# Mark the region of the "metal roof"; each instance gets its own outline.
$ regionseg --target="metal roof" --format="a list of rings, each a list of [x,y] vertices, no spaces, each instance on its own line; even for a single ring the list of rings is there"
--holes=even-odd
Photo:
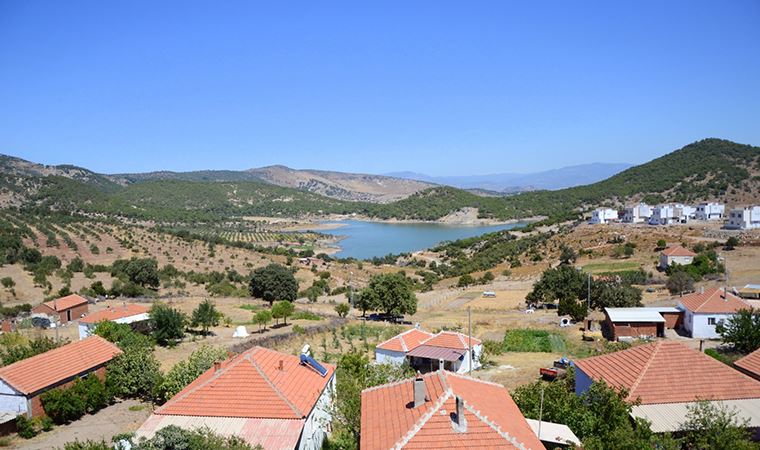
[[[422,345],[407,353],[407,356],[417,357],[437,360],[441,359],[447,361],[459,361],[467,350],[459,350],[450,348]]]
[[[697,403],[693,402],[686,402],[684,403],[673,403],[638,405],[632,407],[631,416],[643,418],[651,422],[651,428],[653,432],[658,433],[679,431],[689,415],[689,407],[693,407]],[[760,401],[757,399],[741,399],[739,400],[709,401],[710,403],[726,407],[730,410],[735,410],[737,414],[737,418],[741,420],[745,419],[749,420],[748,427],[760,427]]]
[[[634,308],[605,308],[605,311],[612,322],[655,322],[662,323],[666,320],[662,317],[661,312],[671,312],[669,311],[659,311],[663,308]],[[674,313],[679,311],[675,308],[672,308]]]
[[[539,421],[534,419],[526,419],[526,420],[535,433],[541,441],[554,443],[557,444],[571,444],[578,447],[581,447],[581,442],[573,432],[567,425],[543,421],[541,421],[540,434],[539,433]]]
[[[158,430],[170,425],[174,425],[187,430],[206,428],[222,436],[238,436],[253,446],[259,445],[268,450],[291,450],[296,448],[305,423],[304,419],[259,419],[224,417],[184,416],[167,416],[152,414],[135,433],[137,438],[152,438]]]

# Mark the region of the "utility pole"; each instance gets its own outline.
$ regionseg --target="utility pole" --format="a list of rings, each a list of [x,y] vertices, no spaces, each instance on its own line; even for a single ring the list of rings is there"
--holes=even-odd
[[[540,441],[541,439],[541,433],[542,417],[544,398],[544,388],[543,383],[541,386],[540,403],[539,419],[538,424],[538,435]]]
[[[471,316],[471,308],[472,307],[468,306],[468,341],[469,363],[469,374],[471,377],[474,357],[472,349],[472,339]]]

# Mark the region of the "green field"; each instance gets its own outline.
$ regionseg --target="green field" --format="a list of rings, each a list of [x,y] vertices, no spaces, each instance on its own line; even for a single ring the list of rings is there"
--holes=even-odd
[[[544,330],[524,329],[513,329],[506,332],[503,343],[503,350],[511,352],[533,352],[562,353],[566,352],[566,344],[562,336]]]
[[[640,268],[640,263],[636,261],[623,261],[619,262],[607,262],[591,263],[583,266],[583,270],[590,273],[607,272],[614,272],[636,270]]]

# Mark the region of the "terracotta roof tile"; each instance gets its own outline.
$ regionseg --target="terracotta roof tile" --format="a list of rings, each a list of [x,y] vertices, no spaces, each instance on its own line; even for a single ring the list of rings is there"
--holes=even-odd
[[[261,347],[255,347],[247,351],[223,362],[218,371],[212,367],[171,399],[154,413],[161,415],[260,418],[300,419],[308,416],[334,373],[334,365],[323,364],[328,371],[327,376],[323,377],[310,367],[301,364],[299,357],[281,353]],[[283,369],[279,369],[279,361],[282,361]]]
[[[76,294],[72,294],[67,296],[46,302],[44,302],[45,305],[58,312],[63,311],[67,309],[87,303],[86,299]]]
[[[629,391],[628,400],[634,400],[639,398],[643,404],[689,402],[701,399],[723,400],[760,398],[760,382],[755,380],[706,355],[677,342],[660,341],[650,344],[642,345],[618,352],[579,360],[575,362],[576,367],[595,380],[603,380],[614,388],[624,388]]]
[[[149,308],[145,306],[136,304],[128,304],[121,306],[116,306],[88,314],[79,320],[80,323],[94,324],[103,321],[111,321],[115,320],[147,313],[149,312]]]
[[[448,331],[443,331],[422,343],[425,345],[430,346],[450,348],[461,350],[467,349],[469,345],[469,339],[467,335],[461,333]],[[480,340],[474,337],[471,338],[472,345],[477,345],[482,344]]]
[[[679,299],[679,303],[692,312],[707,314],[729,314],[737,312],[742,309],[751,309],[750,305],[740,298],[730,292],[726,292],[721,288],[713,288],[704,291],[686,295]]]
[[[371,388],[362,392],[361,432],[361,450],[373,450],[396,448],[413,448],[436,449],[459,448],[518,448],[543,449],[543,446],[531,429],[507,391],[503,386],[459,375],[446,371],[428,373],[423,377],[429,401],[416,408],[411,407],[414,379]],[[456,432],[452,426],[451,413],[456,411],[455,400],[457,396],[464,400],[467,428],[466,432]]]
[[[682,257],[686,257],[690,256],[692,257],[697,256],[697,254],[681,246],[677,245],[669,247],[662,251],[662,255],[663,254],[667,256]]]
[[[85,339],[65,345],[41,354],[25,359],[4,367],[0,368],[0,378],[19,392],[30,395],[70,378],[90,371],[108,362],[115,356],[122,353],[120,349],[108,341],[98,336],[92,336]]]
[[[736,361],[734,365],[744,370],[749,373],[753,374],[756,378],[760,378],[760,348]]]
[[[431,338],[433,334],[424,331],[416,328],[413,328],[397,335],[392,338],[377,345],[376,348],[392,351],[403,352],[407,352],[415,348],[425,341]]]

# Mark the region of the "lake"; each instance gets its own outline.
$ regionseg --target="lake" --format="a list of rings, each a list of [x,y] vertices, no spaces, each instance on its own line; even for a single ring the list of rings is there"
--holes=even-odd
[[[344,237],[338,244],[342,250],[333,256],[341,258],[353,257],[359,259],[365,259],[384,256],[390,253],[394,254],[411,252],[432,247],[444,241],[449,241],[476,236],[491,232],[516,228],[527,224],[521,222],[508,224],[484,226],[474,225],[454,225],[434,223],[391,223],[350,220],[325,222],[327,223],[339,223],[345,225],[328,232]]]

